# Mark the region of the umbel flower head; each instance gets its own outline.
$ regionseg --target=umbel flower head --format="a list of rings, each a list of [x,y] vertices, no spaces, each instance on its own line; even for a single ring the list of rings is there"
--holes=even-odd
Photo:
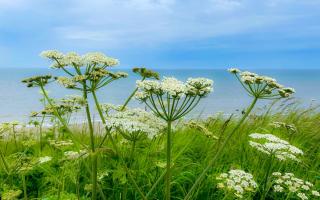
[[[266,76],[262,76],[255,73],[250,72],[246,71],[242,72],[239,69],[235,68],[231,68],[227,70],[236,76],[236,77],[242,85],[244,88],[251,96],[262,99],[271,99],[286,98],[296,92],[293,88],[285,87],[280,84],[273,78]]]
[[[291,145],[286,141],[279,138],[271,134],[266,134],[254,133],[249,135],[249,137],[253,140],[249,141],[250,146],[251,146],[261,152],[265,153],[269,155],[274,155],[277,159],[281,160],[285,160],[290,159],[296,161],[301,161],[296,157],[302,155],[303,155],[303,151],[295,146]]]
[[[36,111],[31,112],[30,117],[38,117],[46,115],[47,116],[54,116],[56,111],[62,116],[76,112],[86,105],[87,101],[80,96],[76,95],[70,95],[65,98],[60,99],[52,102],[52,105],[46,105],[44,109],[43,110],[39,112],[34,112]]]
[[[143,67],[136,67],[132,69],[133,72],[140,75],[143,78],[147,78],[159,80],[160,79],[159,75],[160,74],[156,72],[145,68]]]
[[[22,80],[22,83],[24,83],[28,86],[26,87],[37,87],[44,86],[49,83],[51,82],[52,76],[50,75],[44,75],[40,76],[35,76],[28,78]]]
[[[55,50],[49,50],[41,53],[41,57],[47,58],[53,61],[52,68],[61,69],[66,72],[67,76],[55,77],[55,80],[60,84],[69,89],[85,90],[89,91],[96,90],[108,84],[113,81],[118,79],[127,77],[129,75],[124,72],[112,72],[106,69],[110,67],[117,65],[119,63],[118,60],[107,56],[105,54],[98,52],[90,52],[82,56],[74,52],[71,52],[64,54]]]
[[[227,173],[223,173],[219,175],[216,179],[219,180],[217,187],[226,191],[234,194],[236,198],[242,198],[247,197],[254,193],[257,187],[257,183],[254,180],[252,175],[251,174],[239,169],[234,169],[236,170],[231,170]]]
[[[127,109],[124,111],[120,111],[113,114],[107,117],[106,127],[110,129],[114,129],[119,132],[124,138],[131,141],[135,141],[139,139],[143,136],[148,136],[146,137],[152,138],[158,134],[165,126],[165,124],[153,115],[150,113],[138,108],[133,109]]]
[[[279,193],[285,193],[288,195],[290,194],[292,198],[293,196],[303,200],[308,199],[319,199],[320,197],[320,193],[316,190],[315,186],[311,182],[303,180],[298,178],[292,173],[287,173],[275,172],[272,174],[274,179],[273,182],[273,191]]]
[[[119,64],[118,60],[107,56],[104,54],[100,52],[90,52],[82,56],[81,56],[75,52],[70,52],[66,54],[64,54],[56,50],[49,50],[41,52],[40,56],[51,60],[55,62],[52,65],[53,68],[62,68],[68,66],[73,66],[80,67],[88,65],[94,65],[102,67],[110,67]]]
[[[143,102],[153,111],[155,115],[167,121],[174,121],[187,114],[199,103],[200,99],[206,96],[213,91],[213,81],[209,79],[203,78],[189,78],[185,83],[180,81],[173,77],[165,77],[162,81],[154,80],[149,80],[137,81],[137,85],[138,91],[135,96],[139,100]]]

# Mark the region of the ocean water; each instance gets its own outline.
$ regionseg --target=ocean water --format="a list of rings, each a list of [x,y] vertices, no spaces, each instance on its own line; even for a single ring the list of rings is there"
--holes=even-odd
[[[189,69],[185,70],[179,69],[174,70],[156,70],[163,76],[173,76],[184,81],[189,77],[206,77],[214,80],[214,92],[206,98],[202,100],[196,109],[191,115],[212,115],[218,112],[235,113],[244,108],[250,103],[250,99],[244,90],[234,77],[225,70]],[[38,88],[28,88],[20,82],[24,78],[35,75],[48,74],[57,75],[60,73],[52,69],[38,69],[0,69],[0,122],[15,120],[27,121],[30,112],[42,109],[39,99],[41,96]],[[300,101],[305,105],[309,105],[311,101],[316,102],[320,99],[320,70],[250,70],[257,73],[270,76],[276,78],[278,82],[286,86],[292,87],[296,89],[295,98]],[[98,96],[102,103],[122,104],[135,87],[135,82],[139,77],[127,70],[121,70],[129,73],[129,77],[125,79],[115,81],[98,92]],[[62,97],[68,94],[78,94],[73,90],[68,90],[54,83],[48,85],[47,89],[51,97]],[[144,106],[135,100],[128,105],[131,107]],[[260,106],[268,102],[269,101],[261,101]]]

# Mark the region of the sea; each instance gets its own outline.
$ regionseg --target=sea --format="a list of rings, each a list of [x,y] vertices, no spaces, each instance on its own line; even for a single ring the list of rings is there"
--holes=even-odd
[[[183,81],[187,80],[190,77],[205,77],[214,80],[214,92],[209,95],[201,101],[197,107],[190,115],[191,117],[209,116],[222,112],[228,114],[239,112],[250,104],[251,99],[234,76],[225,69],[161,69],[155,71],[159,72],[162,77],[175,77]],[[39,68],[25,68],[21,69],[15,68],[0,68],[0,122],[5,122],[15,120],[26,122],[30,119],[29,115],[31,111],[38,111],[42,109],[42,105],[39,100],[42,97],[38,88],[27,88],[21,81],[22,79],[36,75],[51,74],[56,76],[62,73],[53,69]],[[300,69],[296,70],[278,69],[260,69],[258,70],[249,70],[256,73],[273,77],[281,84],[286,86],[295,88],[296,92],[294,96],[295,100],[301,102],[301,106],[309,106],[316,103],[320,100],[320,69]],[[100,103],[110,103],[118,105],[123,104],[125,100],[135,88],[135,82],[140,78],[129,70],[118,70],[129,73],[128,78],[115,81],[97,92]],[[51,83],[45,88],[49,91],[49,95],[54,98],[60,98],[72,94],[79,94],[78,91],[66,89],[55,83]],[[129,104],[129,107],[144,107],[144,105],[135,100]],[[271,101],[266,100],[261,100],[257,106],[262,107]],[[92,105],[93,116],[98,118],[97,113]],[[92,99],[89,103],[93,105]]]

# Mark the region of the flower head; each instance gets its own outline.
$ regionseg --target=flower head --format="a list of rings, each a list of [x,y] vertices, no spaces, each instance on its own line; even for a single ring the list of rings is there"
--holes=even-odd
[[[274,192],[284,193],[289,194],[289,193],[296,196],[297,197],[302,200],[312,198],[310,199],[315,199],[320,196],[319,192],[314,189],[315,186],[311,183],[309,182],[296,177],[293,173],[287,173],[275,172],[272,174],[273,178],[273,184],[274,182],[273,188]]]
[[[270,155],[273,154],[277,158],[280,160],[285,160],[289,159],[297,161],[301,161],[296,157],[302,155],[303,155],[303,151],[298,148],[294,146],[289,144],[288,142],[277,137],[271,134],[266,134],[254,133],[249,135],[249,137],[253,140],[249,141],[250,146],[251,146],[259,151]]]
[[[241,198],[248,196],[257,189],[257,184],[254,180],[252,175],[251,174],[239,169],[234,169],[236,170],[231,170],[227,173],[223,173],[221,174],[216,178],[219,182],[217,186],[219,189],[223,189],[233,193],[236,197]]]
[[[27,87],[35,87],[44,86],[49,83],[52,77],[51,75],[44,75],[40,76],[35,76],[28,78],[22,80],[23,83],[27,84]]]
[[[228,70],[228,71],[236,76],[239,81],[240,81],[242,85],[250,95],[255,97],[258,98],[267,99],[286,98],[290,96],[295,93],[295,90],[292,88],[285,87],[280,84],[273,78],[267,76],[263,76],[247,71],[242,72],[238,69],[234,68],[232,68]]]
[[[109,128],[113,128],[121,133],[126,139],[131,140],[138,140],[141,136],[145,135],[152,138],[159,133],[159,131],[163,129],[165,125],[157,118],[150,113],[138,108],[134,109],[128,109],[124,111],[120,111],[113,114],[107,118],[106,126]]]

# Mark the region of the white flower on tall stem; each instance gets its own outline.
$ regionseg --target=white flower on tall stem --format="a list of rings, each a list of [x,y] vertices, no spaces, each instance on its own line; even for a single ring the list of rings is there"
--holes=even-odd
[[[209,79],[203,78],[189,78],[185,83],[180,81],[173,77],[165,77],[162,81],[154,80],[149,80],[137,81],[137,85],[138,91],[135,96],[139,100],[145,104],[156,116],[166,121],[167,123],[167,164],[166,168],[167,172],[166,175],[166,199],[169,200],[170,198],[170,190],[171,168],[171,123],[181,118],[186,115],[192,110],[196,107],[200,100],[206,96],[213,91],[213,81]]]
[[[261,152],[266,153],[266,154],[275,156],[277,159],[281,160],[285,160],[289,159],[297,161],[301,161],[296,157],[303,155],[303,151],[295,146],[291,145],[286,141],[279,138],[271,134],[266,134],[254,133],[249,135],[249,137],[253,140],[249,141],[250,146],[251,146]]]

